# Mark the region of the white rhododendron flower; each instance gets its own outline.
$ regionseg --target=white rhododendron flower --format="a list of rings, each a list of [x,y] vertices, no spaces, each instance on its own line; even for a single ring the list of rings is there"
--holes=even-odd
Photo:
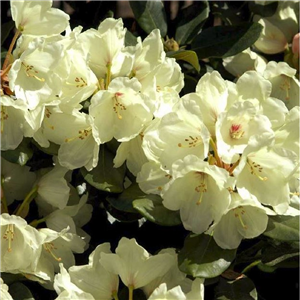
[[[170,210],[180,210],[180,214],[182,222],[185,228],[199,234],[207,230],[212,222],[218,222],[230,203],[230,195],[227,189],[233,185],[234,181],[226,170],[213,166],[193,155],[188,155],[182,160],[177,161],[172,165],[173,171],[172,173],[173,179],[168,188],[162,195],[163,201],[163,205]]]
[[[152,256],[142,247],[138,245],[135,239],[128,239],[123,237],[119,242],[118,246],[116,249],[116,254],[112,254],[102,253],[101,255],[100,262],[106,270],[114,274],[118,274],[125,285],[132,289],[136,289],[145,286],[157,277],[161,276],[167,272],[171,265],[172,257],[170,254],[159,254]]]
[[[134,78],[130,79],[121,77],[112,80],[108,87],[108,90],[98,92],[92,97],[89,109],[90,114],[95,120],[95,126],[101,143],[107,142],[114,138],[121,142],[129,141],[138,135],[146,124],[151,121],[153,117],[151,100],[146,96],[140,93],[141,86],[137,79]]]
[[[85,292],[79,288],[74,284],[71,281],[70,276],[65,268],[64,268],[62,263],[60,263],[60,273],[57,274],[54,279],[54,288],[58,295],[58,297],[54,300],[67,300],[76,299],[93,300],[97,300],[89,293]]]
[[[43,36],[55,35],[60,33],[64,31],[69,24],[69,15],[65,13],[61,10],[55,8],[51,8],[53,0],[34,1],[20,0],[10,0],[11,8],[12,18],[15,22],[16,27],[21,33],[26,34],[32,35]]]
[[[174,112],[168,114],[149,125],[144,134],[142,146],[147,157],[151,161],[160,162],[163,170],[171,170],[171,166],[177,159],[181,159],[190,154],[196,155],[203,160],[207,156],[208,150],[208,146],[210,135],[206,127],[197,113],[199,112],[199,108],[193,101],[187,108],[181,107]]]
[[[32,227],[22,218],[18,216],[3,213],[0,218],[1,234],[1,272],[7,272],[15,274],[20,273],[30,273],[34,272],[42,249],[42,245],[44,242],[44,237],[40,234],[38,230]]]
[[[101,265],[100,260],[102,253],[111,253],[109,243],[105,243],[100,245],[90,254],[89,258],[89,262],[87,265],[79,266],[74,266],[69,269],[69,273],[72,283],[73,283],[82,290],[86,292],[91,294],[95,299],[108,300],[112,299],[113,295],[117,293],[119,284],[119,280],[118,275],[112,273],[108,271]]]
[[[249,101],[235,102],[227,112],[221,113],[216,124],[216,133],[218,152],[219,156],[224,162],[229,164],[235,162],[239,159],[239,154],[247,147],[249,138],[254,135],[261,134],[265,132],[273,132],[271,128],[272,127],[271,123],[267,117],[258,113],[258,109]]]
[[[248,198],[249,199],[242,199],[240,195],[235,192],[231,194],[231,201],[227,213],[223,215],[220,221],[212,226],[212,235],[217,244],[224,249],[234,249],[238,247],[243,238],[247,238],[247,239],[256,237],[266,230],[268,222],[267,212],[272,211],[265,209],[257,200]]]
[[[1,151],[9,150],[13,150],[19,146],[23,139],[24,131],[25,115],[27,111],[27,107],[22,100],[15,100],[9,96],[3,95],[5,96],[1,96],[1,140]]]
[[[3,300],[13,300],[13,299],[9,293],[9,289],[7,285],[4,282],[2,278],[0,278],[0,298]]]
[[[259,136],[254,136],[249,139],[249,143],[244,151],[239,164],[234,171],[234,174],[237,179],[236,186],[238,191],[242,198],[255,196],[257,200],[263,204],[273,206],[275,207],[280,204],[284,204],[288,205],[290,201],[288,179],[296,170],[297,155],[293,152],[286,149],[272,146],[274,139],[274,134],[266,133]],[[284,213],[285,211],[277,211],[277,213]]]

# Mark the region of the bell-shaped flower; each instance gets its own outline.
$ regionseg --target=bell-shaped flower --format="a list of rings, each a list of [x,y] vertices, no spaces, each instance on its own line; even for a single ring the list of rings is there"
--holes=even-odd
[[[180,210],[180,214],[183,225],[186,229],[198,234],[202,233],[207,230],[212,222],[218,222],[230,204],[230,195],[227,188],[233,188],[234,180],[226,170],[213,165],[210,165],[194,155],[188,155],[183,160],[179,160],[174,163],[172,167],[172,173],[173,179],[166,191],[162,192],[163,205],[170,210]]]
[[[120,77],[111,81],[107,90],[97,92],[92,98],[89,110],[90,115],[95,119],[95,126],[101,143],[104,143],[114,138],[121,142],[129,141],[138,135],[146,124],[152,120],[153,103],[148,97],[140,93],[141,85],[136,78],[129,79],[124,77]]]
[[[173,257],[169,254],[159,254],[152,256],[142,247],[138,245],[135,239],[128,239],[123,237],[119,242],[118,246],[116,249],[116,254],[101,253],[100,263],[106,270],[114,274],[118,274],[125,285],[131,290],[143,287],[159,276],[163,276],[167,272],[169,267]]]
[[[241,154],[248,144],[249,138],[253,135],[260,134],[266,132],[273,132],[271,128],[272,124],[266,116],[259,114],[256,107],[249,101],[240,101],[233,104],[228,111],[220,114],[216,126],[216,133],[218,154],[222,161],[228,164],[236,162],[239,158],[239,154]]]
[[[23,101],[19,100],[15,100],[8,96],[4,95],[5,96],[1,96],[1,150],[3,151],[8,150],[12,150],[16,149],[23,139],[24,133],[24,129],[25,116],[27,109],[27,107]]]
[[[239,164],[236,168],[233,173],[237,180],[236,185],[238,191],[242,198],[256,197],[257,200],[263,204],[273,206],[286,203],[287,206],[290,201],[288,180],[296,170],[296,166],[298,159],[295,153],[287,149],[271,146],[274,142],[274,134],[264,133],[263,134],[250,137],[248,144],[244,151]],[[277,211],[277,213],[284,213],[284,211]]]
[[[78,111],[69,106],[66,106],[63,111],[56,108],[45,108],[45,115],[42,126],[42,134],[45,139],[57,144],[60,145],[58,156],[59,163],[63,166],[69,169],[75,169],[84,166],[89,170],[90,170],[96,166],[98,161],[99,145],[99,140],[93,124],[93,118],[86,114]]]
[[[58,295],[58,297],[54,300],[72,300],[76,299],[93,300],[97,300],[89,293],[85,292],[79,288],[73,283],[71,281],[70,276],[65,268],[64,268],[62,263],[59,264],[60,268],[60,273],[57,274],[54,279],[54,288]]]
[[[260,202],[252,198],[243,199],[238,193],[234,192],[231,195],[231,202],[227,212],[222,217],[220,221],[212,226],[211,230],[214,239],[219,246],[224,249],[237,249],[243,238],[249,239],[257,237],[266,230],[268,222],[268,212],[272,213],[272,211],[262,206]]]
[[[123,26],[123,22],[121,18],[117,20],[112,18],[107,18],[99,24],[98,30],[94,29],[89,29],[81,34],[78,40],[82,46],[84,51],[89,54],[89,65],[92,71],[94,72],[98,79],[106,79],[107,85],[111,79],[120,76],[128,76],[132,68],[133,59],[133,55],[126,50],[124,45],[125,43],[125,36],[126,30]]]
[[[74,266],[69,269],[69,273],[71,280],[77,287],[86,292],[91,294],[95,299],[100,300],[109,300],[113,298],[113,295],[117,294],[118,290],[119,280],[118,275],[109,272],[101,265],[100,260],[102,253],[106,253],[107,254],[111,253],[109,243],[105,243],[96,247],[96,249],[90,254],[89,259],[89,263],[86,265],[78,266]]]
[[[9,82],[10,88],[15,94],[17,98],[23,100],[29,109],[35,109],[39,104],[48,103],[55,99],[55,95],[60,93],[61,80],[58,75],[54,72],[54,68],[59,62],[63,54],[63,46],[57,43],[46,43],[43,38],[37,38],[30,43],[25,51],[21,55],[19,59],[15,60],[9,72]]]
[[[45,238],[40,234],[38,230],[32,227],[22,218],[18,216],[3,213],[0,218],[1,234],[1,272],[6,272],[15,274],[22,273],[31,273],[35,270],[42,247]]]
[[[279,99],[283,101],[288,108],[289,109],[300,105],[299,95],[299,91],[300,87],[299,80],[295,77],[296,73],[296,70],[292,68],[285,62],[280,62],[270,61],[267,65],[263,73],[264,78],[272,83],[272,91],[271,96]]]
[[[40,178],[37,183],[38,188],[37,192],[38,194],[37,201],[44,201],[59,209],[63,209],[66,205],[68,201],[69,197],[70,188],[68,187],[66,179],[64,177],[68,169],[65,168],[57,164],[52,170],[45,175]]]
[[[142,289],[148,298],[151,295],[155,289],[159,287],[162,283],[166,284],[168,289],[171,289],[182,283],[186,278],[186,274],[180,271],[178,267],[178,257],[175,251],[175,249],[169,248],[165,249],[164,249],[159,252],[161,254],[166,253],[170,254],[173,258],[173,261],[170,261],[171,266],[168,271],[167,273],[166,273],[162,276],[156,278],[148,284],[142,288]]]
[[[21,166],[18,164],[14,164],[7,161],[3,158],[1,158],[1,167],[2,189],[2,194],[3,192],[8,206],[15,200],[23,200],[30,191],[31,190],[36,179],[36,176],[34,172],[30,172],[30,168],[26,166]]]
[[[253,102],[254,105],[258,107],[260,113],[268,117],[268,118],[272,124],[272,129],[280,127],[284,123],[286,115],[288,111],[286,107],[282,101],[275,98],[271,98],[272,84],[256,71],[248,71],[241,76],[238,80],[236,84],[237,94],[238,99],[242,101],[247,100]]]
[[[263,26],[263,29],[258,39],[254,44],[255,47],[260,51],[267,54],[274,54],[282,52],[288,47],[288,42],[285,36],[281,30],[276,26],[271,23],[270,21],[265,18],[261,18],[255,17],[253,21],[257,22]]]
[[[220,113],[225,111],[227,106],[228,89],[225,81],[217,71],[213,71],[212,73],[206,73],[199,81],[196,87],[196,92],[185,95],[182,99],[188,103],[192,100],[196,102],[200,109],[200,115],[204,123],[212,136],[216,135],[215,134],[215,124]]]
[[[69,24],[69,15],[58,9],[52,7],[52,0],[35,1],[19,0],[11,0],[11,10],[12,18],[15,22],[16,27],[21,33],[25,34],[41,36],[47,36],[59,34],[64,31]]]
[[[171,170],[171,166],[175,161],[184,157],[189,154],[193,154],[202,159],[206,159],[208,151],[210,134],[199,116],[200,114],[200,107],[192,100],[190,101],[185,101],[186,105],[180,105],[175,112],[170,113],[166,115],[159,120],[154,120],[144,132],[143,142],[142,146],[147,157],[151,161],[159,162],[164,170]]]
[[[0,298],[3,300],[13,300],[13,299],[8,290],[9,290],[8,286],[5,284],[2,278],[0,278]]]
[[[262,73],[264,71],[266,66],[266,62],[264,58],[251,50],[252,49],[248,48],[247,49],[233,56],[227,57],[223,59],[223,64],[226,70],[236,77],[240,77],[241,75],[247,71],[254,70],[259,71],[257,72]]]

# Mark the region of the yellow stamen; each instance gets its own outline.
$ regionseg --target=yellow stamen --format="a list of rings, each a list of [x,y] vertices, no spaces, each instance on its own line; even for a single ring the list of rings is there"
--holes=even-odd
[[[78,131],[78,135],[74,137],[70,138],[66,138],[65,141],[65,142],[69,142],[74,140],[77,139],[83,140],[88,137],[91,133],[92,131],[91,127],[87,127],[89,128],[81,130]]]
[[[28,77],[32,77],[36,79],[41,82],[43,82],[46,80],[43,78],[41,78],[36,75],[36,74],[40,73],[36,70],[35,70],[34,66],[30,65],[26,65],[23,61],[22,64],[25,68],[25,72],[27,76]]]
[[[8,241],[8,252],[11,252],[12,250],[12,242],[14,238],[14,226],[13,224],[9,224],[8,226],[7,224],[7,228],[3,236],[3,240],[4,239]]]
[[[241,224],[244,229],[247,229],[247,225],[243,222],[242,216],[245,212],[242,208],[244,207],[239,207],[235,209],[234,208],[234,213],[235,217],[238,217]]]
[[[261,168],[261,165],[254,163],[256,162],[251,162],[248,158],[247,162],[248,166],[249,166],[251,171],[250,171],[252,175],[253,175],[257,176],[260,180],[265,181],[269,178],[266,177],[263,177],[258,174],[258,172],[262,172],[263,168],[262,166]]]
[[[117,92],[113,98],[114,103],[113,108],[114,112],[116,113],[119,120],[121,120],[123,118],[121,114],[120,115],[120,111],[124,111],[126,110],[126,106],[123,104],[119,102],[120,97],[124,96],[123,95],[123,93]]]
[[[44,244],[43,245],[44,249],[57,261],[61,261],[62,260],[61,258],[56,256],[53,252],[53,249],[58,249],[52,244],[54,243],[46,243]]]
[[[80,88],[86,86],[87,86],[87,82],[81,77],[77,77],[74,79],[75,83],[66,82],[67,85],[75,86],[76,88]]]
[[[183,148],[192,148],[198,146],[196,145],[202,144],[202,140],[201,138],[196,136],[197,137],[190,136],[189,137],[184,139],[184,142],[187,144],[178,143],[178,147]]]

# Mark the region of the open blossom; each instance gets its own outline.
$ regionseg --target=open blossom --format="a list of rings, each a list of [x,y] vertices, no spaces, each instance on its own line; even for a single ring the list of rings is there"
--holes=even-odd
[[[44,241],[44,237],[40,234],[38,230],[32,227],[22,218],[18,216],[3,213],[0,218],[1,236],[1,272],[6,272],[15,274],[22,273],[30,273],[34,272],[42,249],[42,245]]]
[[[128,239],[123,237],[119,242],[118,246],[116,249],[116,254],[110,254],[102,253],[100,260],[100,262],[107,271],[119,275],[123,283],[128,287],[135,289],[145,286],[158,276],[161,276],[167,272],[170,267],[170,263],[173,259],[171,255],[167,254],[159,254],[152,256],[133,239]]]
[[[173,179],[166,190],[162,193],[163,205],[170,210],[180,210],[180,214],[182,222],[185,228],[199,234],[207,230],[212,222],[218,222],[230,203],[230,195],[228,189],[234,184],[234,180],[227,171],[216,166],[210,165],[197,157],[193,155],[188,155],[183,160],[179,160],[174,163],[172,167],[172,173]]]
[[[61,10],[55,8],[51,8],[53,0],[34,1],[20,0],[10,0],[11,8],[12,18],[15,22],[16,28],[24,34],[43,36],[46,36],[58,34],[64,31],[69,24],[69,15],[65,13]]]
[[[92,97],[89,109],[90,114],[95,120],[95,126],[99,136],[101,143],[107,142],[114,138],[121,142],[129,141],[138,135],[146,124],[152,120],[153,116],[152,112],[153,110],[151,100],[140,92],[141,86],[137,79],[134,78],[130,79],[123,77],[113,79],[110,83],[107,90],[99,91]]]

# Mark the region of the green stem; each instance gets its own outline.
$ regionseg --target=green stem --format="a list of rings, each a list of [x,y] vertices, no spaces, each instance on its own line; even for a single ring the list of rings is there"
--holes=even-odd
[[[22,211],[26,205],[26,204],[30,204],[31,201],[36,197],[38,189],[38,188],[37,184],[27,195],[20,206],[15,214],[16,215],[20,215]]]
[[[128,287],[129,291],[129,296],[128,300],[133,300],[133,294],[134,286],[133,285],[129,285]]]
[[[107,90],[111,80],[111,66],[112,66],[111,62],[108,62],[106,66],[107,67],[106,80],[105,85],[105,89]]]
[[[113,291],[112,294],[112,296],[115,300],[119,300],[118,296],[117,291]]]
[[[29,225],[36,228],[38,224],[39,225],[41,223],[45,222],[47,218],[48,217],[43,217],[45,218],[37,219],[33,220]]]
[[[3,187],[4,179],[2,175],[1,180],[1,208],[3,209],[2,212],[3,213],[8,213],[8,208],[6,198],[4,192],[4,185]]]
[[[15,34],[12,40],[7,53],[2,67],[2,70],[6,69],[7,66],[9,62],[9,58],[12,52],[12,51],[17,39],[21,33],[18,29],[15,33]]]
[[[261,260],[257,260],[253,262],[245,268],[244,269],[241,273],[244,274],[254,267],[258,265],[260,262],[261,264]]]

